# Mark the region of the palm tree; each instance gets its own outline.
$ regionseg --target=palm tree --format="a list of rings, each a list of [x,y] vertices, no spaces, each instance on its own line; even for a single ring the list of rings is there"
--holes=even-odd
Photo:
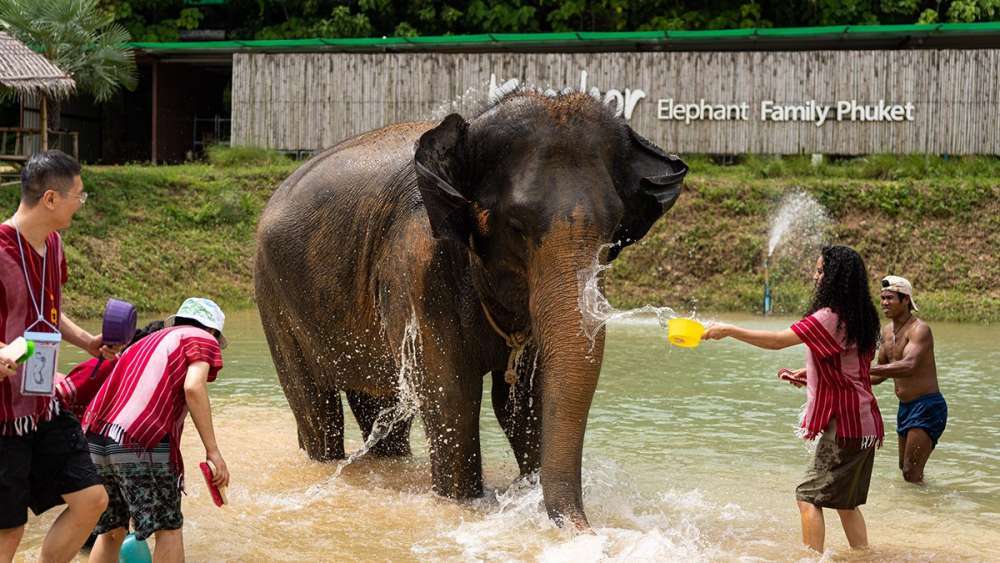
[[[100,9],[99,0],[0,0],[0,22],[9,34],[42,54],[75,80],[78,91],[92,95],[97,102],[107,101],[121,88],[134,89],[138,81],[133,52],[126,46],[131,38],[127,30],[113,21],[113,13]],[[48,112],[48,128],[58,128],[61,103],[52,99],[52,111]],[[47,106],[49,101],[43,95],[39,101],[41,107]],[[43,150],[47,149],[45,130],[43,126]]]

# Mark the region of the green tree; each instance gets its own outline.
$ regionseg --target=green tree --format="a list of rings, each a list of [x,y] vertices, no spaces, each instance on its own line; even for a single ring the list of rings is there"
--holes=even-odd
[[[226,29],[229,39],[382,36],[396,36],[565,31],[622,31],[680,29],[695,30],[728,28],[992,21],[1000,19],[1000,0],[792,0],[772,1],[748,0],[332,0],[227,0],[225,4],[191,7],[182,0],[100,0],[140,40],[175,40],[180,30],[197,28]]]
[[[119,24],[113,22],[113,14],[99,8],[98,0],[0,0],[0,20],[11,35],[42,54],[75,80],[78,91],[91,95],[98,102],[106,101],[122,88],[134,89],[137,83],[137,73],[132,50],[127,47],[131,35]],[[60,102],[53,101],[49,119],[49,128],[54,129],[59,126]],[[48,100],[42,99],[41,104],[47,104]]]

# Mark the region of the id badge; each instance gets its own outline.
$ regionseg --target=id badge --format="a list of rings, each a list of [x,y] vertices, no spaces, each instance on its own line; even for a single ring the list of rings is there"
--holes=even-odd
[[[23,336],[27,340],[35,343],[35,353],[22,365],[22,378],[21,393],[25,395],[52,396],[54,392],[55,377],[61,337],[60,333],[40,332],[25,332]]]

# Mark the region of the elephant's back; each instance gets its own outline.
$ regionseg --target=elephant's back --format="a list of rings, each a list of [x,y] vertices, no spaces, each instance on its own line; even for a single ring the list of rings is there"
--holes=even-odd
[[[362,134],[344,141],[307,161],[278,187],[265,208],[258,225],[255,273],[258,300],[277,300],[295,317],[313,326],[324,325],[327,333],[346,323],[376,325],[371,305],[378,286],[378,273],[399,240],[417,235],[431,237],[420,197],[412,162],[416,142],[422,133],[435,125],[429,122],[398,124]]]
[[[389,175],[412,170],[412,163],[416,142],[423,133],[435,125],[431,122],[410,122],[396,124],[363,133],[343,141],[309,159],[282,183],[273,195],[267,207],[279,209],[302,199],[308,201],[317,198],[348,202],[352,197],[363,197],[362,191],[391,191],[395,186],[387,181]]]
[[[392,222],[398,219],[399,212],[419,206],[420,202],[412,165],[416,140],[435,124],[431,122],[412,122],[396,124],[360,134],[316,155],[303,164],[280,185],[271,197],[262,214],[258,227],[259,242],[265,244],[274,239],[289,235],[300,242],[306,234],[314,230],[335,229],[342,236],[347,235],[349,223],[358,222],[369,228],[375,221]]]

